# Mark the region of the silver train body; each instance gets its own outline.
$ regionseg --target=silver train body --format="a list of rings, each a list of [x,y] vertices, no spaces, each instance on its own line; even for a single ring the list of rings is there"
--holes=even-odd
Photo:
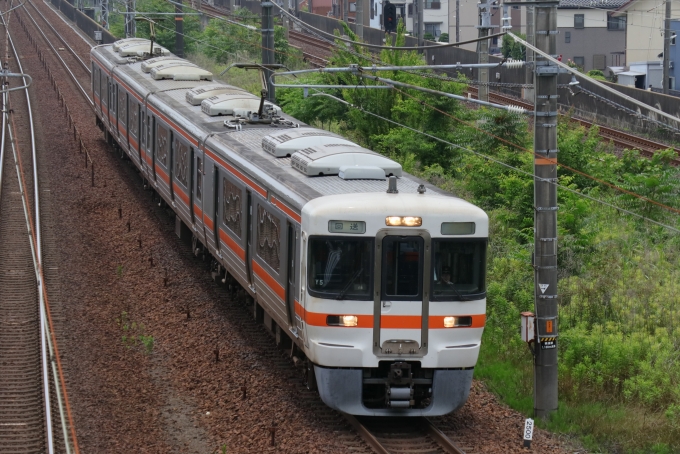
[[[270,330],[291,340],[307,359],[311,378],[325,404],[348,414],[381,416],[436,416],[461,408],[468,396],[485,323],[486,298],[485,275],[488,217],[481,209],[403,172],[399,164],[330,133],[303,125],[244,90],[210,80],[211,74],[156,47],[152,59],[142,57],[150,48],[150,42],[124,40],[91,50],[92,83],[97,121],[109,140],[127,154],[149,185],[172,207],[185,233],[190,233],[195,244],[208,250],[221,269],[235,278],[254,299],[255,309]],[[387,187],[396,181],[396,191]]]

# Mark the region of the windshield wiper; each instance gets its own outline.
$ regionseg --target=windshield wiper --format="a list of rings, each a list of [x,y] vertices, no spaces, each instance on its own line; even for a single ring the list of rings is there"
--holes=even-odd
[[[342,300],[349,289],[350,287],[356,279],[363,271],[363,267],[356,272],[345,286],[341,291],[336,297],[336,300]]]

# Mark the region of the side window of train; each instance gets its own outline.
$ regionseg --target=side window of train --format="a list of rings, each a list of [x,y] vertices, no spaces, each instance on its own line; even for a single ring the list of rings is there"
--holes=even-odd
[[[279,274],[280,266],[280,221],[277,217],[273,215],[265,208],[258,204],[257,219],[257,236],[256,253],[261,258],[275,271]]]
[[[202,166],[202,161],[201,157],[197,157],[196,160],[196,196],[197,200],[202,200],[203,177]]]
[[[99,83],[100,79],[99,70],[93,62],[92,65],[92,70],[93,78],[92,76],[93,89],[94,93],[99,96],[100,92],[99,91]]]
[[[147,117],[147,129],[146,127],[147,133],[147,146],[150,153],[153,146],[152,133],[153,135],[153,122],[152,118],[149,114]]]
[[[135,138],[139,137],[139,106],[135,101],[130,100],[129,125],[129,131]]]
[[[105,77],[104,73],[102,73],[101,86],[102,90],[101,99],[104,105],[108,105],[108,78]]]
[[[111,85],[110,100],[109,108],[112,114],[114,114],[114,119],[117,110],[116,106],[117,94],[116,95],[117,90],[117,86],[116,84],[112,82]]]
[[[167,161],[169,141],[169,130],[157,122],[156,135],[156,155],[157,161],[167,168]]]
[[[188,175],[187,175],[189,163],[189,146],[182,142],[179,137],[175,137],[173,141],[173,148],[175,168],[175,175],[178,181],[182,183],[184,187],[188,187]]]
[[[127,124],[127,94],[124,90],[120,90],[120,87],[118,87],[118,104],[119,122],[122,122],[123,124]]]
[[[238,187],[226,178],[223,178],[223,195],[222,199],[223,205],[223,223],[239,238],[241,238],[242,230],[242,201],[243,191]]]

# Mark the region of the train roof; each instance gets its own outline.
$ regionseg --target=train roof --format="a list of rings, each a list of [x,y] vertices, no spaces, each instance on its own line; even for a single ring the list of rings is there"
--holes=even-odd
[[[242,105],[250,106],[249,96],[259,104],[260,99],[239,88],[214,80],[203,80],[205,71],[188,62],[184,65],[170,58],[173,54],[163,53],[161,58],[143,60],[133,57],[122,57],[111,44],[93,47],[91,55],[101,65],[116,76],[130,90],[134,91],[139,102],[145,100],[173,122],[194,137],[197,143],[231,162],[247,173],[250,178],[273,190],[299,209],[309,201],[322,196],[345,194],[385,192],[388,186],[385,174],[399,176],[399,193],[416,193],[420,184],[427,188],[426,196],[453,197],[453,195],[401,170],[401,166],[385,157],[323,130],[311,127],[284,113],[279,113],[280,124],[243,124],[229,129],[224,123],[235,118],[234,114],[211,116],[206,113],[206,104],[213,108],[220,102],[228,106],[236,97]],[[169,65],[184,68],[176,79],[154,79],[156,69]],[[209,98],[207,91],[222,87],[221,93]],[[194,76],[189,67],[199,68],[201,76]],[[198,105],[189,102],[202,97],[203,101]],[[292,144],[292,154],[285,147],[286,143]],[[381,168],[385,173],[380,176]]]

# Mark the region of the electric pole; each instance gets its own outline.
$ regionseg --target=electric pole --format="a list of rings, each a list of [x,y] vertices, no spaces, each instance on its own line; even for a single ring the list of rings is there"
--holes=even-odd
[[[364,0],[356,0],[356,34],[360,41],[363,41],[363,23],[364,19],[363,14],[363,6]]]
[[[342,19],[346,24],[348,20],[348,16],[349,4],[348,0],[342,0]]]
[[[109,29],[109,15],[108,0],[101,0],[101,9],[100,18],[102,27],[107,30]]]
[[[180,3],[176,3],[175,6],[175,54],[180,57],[184,58],[184,46],[183,23],[183,8]]]
[[[125,30],[126,38],[131,38],[136,36],[136,32],[135,11],[136,9],[135,0],[127,0],[126,3],[125,26]]]
[[[459,33],[460,29],[460,18],[459,20],[460,14],[460,0],[456,0],[456,19],[455,23],[456,31],[455,39],[456,37],[456,42],[460,42],[460,37]]]
[[[414,30],[416,34],[418,41],[418,46],[423,48],[424,44],[424,29],[423,16],[424,4],[423,0],[415,0],[414,5],[416,9],[414,20],[417,20],[417,23],[414,23]]]
[[[669,88],[669,76],[670,52],[671,32],[670,28],[671,10],[671,0],[665,0],[665,9],[664,32],[663,64],[662,79],[662,84],[663,94],[668,94]]]
[[[232,15],[234,14],[235,10],[235,0],[229,0],[229,10]]]
[[[536,417],[546,418],[558,408],[557,318],[558,314],[557,277],[557,157],[557,81],[560,67],[536,53],[535,58],[534,176],[535,239],[534,245],[535,295],[536,326],[538,341],[535,345],[534,370],[535,387],[534,392],[534,412]],[[556,55],[557,22],[557,2],[542,1],[535,6],[535,47],[549,55]]]
[[[490,7],[488,0],[481,0],[477,5],[479,10],[478,33],[478,37],[482,38],[488,36],[491,27],[490,20],[491,20]],[[489,79],[489,68],[479,68],[479,74],[480,84],[478,90],[478,99],[482,101],[488,102],[489,89],[488,85]],[[488,63],[489,59],[488,51],[489,47],[488,39],[485,39],[478,42],[477,46],[478,52],[478,63]]]
[[[526,5],[526,32],[527,42],[530,44],[535,45],[534,34],[534,30],[535,26],[534,21],[534,5]],[[526,72],[526,84],[534,84],[534,67],[530,65],[527,65]],[[534,100],[533,96],[534,92],[534,88],[526,88],[524,91],[524,98],[530,101]],[[526,51],[526,61],[530,62],[534,60],[534,52],[527,48]]]
[[[274,4],[266,0],[261,2],[262,10],[262,65],[270,65],[275,63],[274,46],[274,27],[272,10]],[[274,103],[275,101],[275,87],[270,84],[270,77],[273,71],[264,67],[263,72],[265,77],[267,89],[267,93],[266,97],[267,101]]]

